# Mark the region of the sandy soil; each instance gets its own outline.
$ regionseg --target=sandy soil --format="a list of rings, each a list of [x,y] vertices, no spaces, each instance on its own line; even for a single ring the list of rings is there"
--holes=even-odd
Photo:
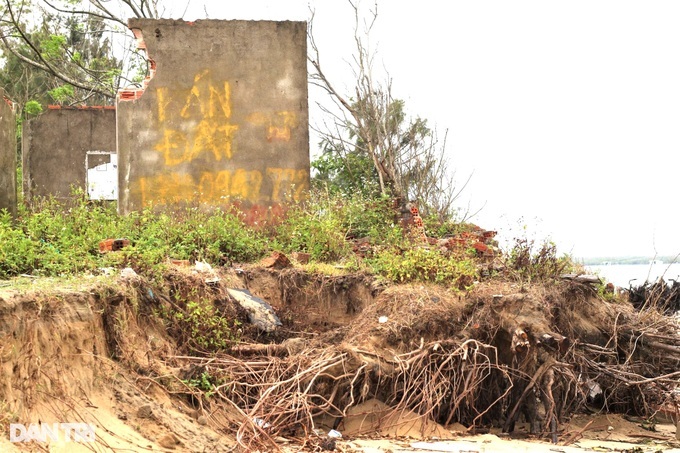
[[[173,355],[171,342],[141,316],[131,317],[112,299],[103,310],[94,296],[98,292],[92,281],[88,290],[61,284],[59,291],[52,289],[52,282],[31,282],[28,290],[24,286],[0,289],[0,425],[4,432],[0,437],[0,451],[99,452],[129,451],[218,452],[238,451],[233,434],[244,419],[194,410],[180,391],[168,391],[180,385],[179,369],[153,360],[155,355]],[[528,436],[526,426],[517,425],[514,438],[494,431],[489,434],[470,436],[462,425],[442,426],[409,411],[396,412],[381,401],[372,399],[352,407],[337,429],[345,436],[336,445],[337,452],[468,452],[620,452],[633,453],[680,452],[675,425],[642,426],[642,422],[616,415],[576,416],[561,427],[558,445]],[[96,425],[97,443],[81,444],[60,441],[47,444],[10,444],[7,425],[18,421],[25,423],[84,422]],[[371,314],[370,309],[359,310],[367,325],[357,335],[390,327],[373,321],[386,313],[393,322],[400,313],[403,326],[410,327],[404,320],[422,319],[421,301],[412,301],[411,311],[406,310],[403,294],[396,291],[380,309],[388,311]],[[304,439],[281,439],[279,445],[284,452],[321,451],[317,448],[302,449]],[[110,359],[114,346],[119,346],[119,359]],[[332,419],[321,426],[326,433],[336,420]],[[362,286],[355,299],[363,299],[366,288]],[[442,294],[432,293],[428,301],[442,299]],[[423,341],[420,334],[402,341]],[[462,310],[465,304],[457,299],[455,310]],[[122,320],[124,324],[110,324],[111,319]],[[497,288],[488,288],[489,294],[497,294]],[[274,287],[273,283],[265,280],[263,286]],[[583,324],[588,318],[571,320]],[[165,387],[159,382],[166,377]]]
[[[585,439],[569,446],[557,445],[513,439],[503,439],[494,435],[488,434],[461,438],[456,440],[436,441],[400,441],[380,439],[360,439],[348,443],[349,451],[354,451],[367,453],[428,452],[487,453],[495,452],[540,453],[560,452],[565,453],[597,452],[614,452],[647,453],[657,452],[670,453],[680,453],[680,448],[670,447],[667,443],[653,444],[642,444],[616,441],[600,441]]]

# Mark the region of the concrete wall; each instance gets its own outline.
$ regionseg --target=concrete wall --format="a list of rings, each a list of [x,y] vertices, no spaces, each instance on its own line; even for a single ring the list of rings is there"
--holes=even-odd
[[[149,203],[160,204],[186,203],[213,206],[235,204],[248,214],[251,221],[272,208],[277,209],[289,199],[301,199],[309,185],[308,109],[307,100],[306,22],[295,22],[206,20],[194,22],[143,19],[130,21],[129,25],[153,62],[154,73],[144,92],[121,91],[117,107],[119,174],[119,210],[124,213],[140,209]]]
[[[74,109],[62,108],[51,108],[40,115],[24,124],[22,145],[24,192],[27,201],[36,196],[54,196],[58,198],[67,198],[71,194],[71,185],[85,189],[86,179],[86,155],[88,151],[105,151],[116,152],[116,142],[115,110],[111,107],[91,107]],[[90,168],[108,162],[110,157],[104,154],[87,160]]]
[[[4,90],[0,89],[0,210],[5,209],[13,216],[16,216],[17,200],[16,173],[17,165],[16,156],[17,152],[16,139],[16,119],[14,111],[11,105],[5,101],[5,94]]]

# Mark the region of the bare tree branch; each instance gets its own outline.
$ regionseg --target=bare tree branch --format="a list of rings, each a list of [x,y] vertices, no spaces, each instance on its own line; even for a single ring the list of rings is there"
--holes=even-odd
[[[41,0],[51,8],[56,11],[63,13],[69,14],[88,15],[94,17],[100,18],[104,20],[110,20],[121,24],[127,28],[127,24],[123,20],[114,16],[108,14],[104,15],[95,13],[91,11],[81,10],[69,10],[57,7],[51,3],[47,0]]]
[[[61,72],[47,61],[33,42],[27,35],[19,23],[16,17],[10,1],[6,0],[5,3],[8,11],[17,31],[20,35],[22,40],[28,45],[37,58],[37,60],[32,59],[15,50],[8,41],[5,35],[1,38],[6,47],[11,53],[24,62],[53,75],[64,82],[76,87],[86,90],[90,90],[112,99],[113,94],[81,83],[73,78],[66,75]]]
[[[374,63],[375,55],[369,44],[369,38],[378,16],[377,2],[373,4],[366,18],[362,19],[357,1],[347,0],[354,13],[354,43],[355,49],[350,66],[354,75],[355,85],[350,96],[341,93],[323,70],[319,48],[313,34],[314,16],[313,11],[309,29],[310,55],[308,59],[313,69],[309,83],[324,90],[339,113],[320,105],[322,111],[330,117],[330,124],[324,124],[325,130],[317,130],[325,141],[334,144],[329,148],[349,165],[351,153],[366,156],[372,163],[381,195],[393,195],[403,201],[414,200],[419,201],[425,213],[435,213],[442,218],[449,218],[453,213],[453,204],[462,189],[456,189],[454,175],[449,170],[445,152],[446,144],[446,132],[441,143],[437,139],[436,130],[431,130],[421,118],[409,119],[406,114],[403,102],[392,95],[392,82],[388,72],[386,79],[380,82],[375,79]]]
[[[23,1],[16,4],[10,0],[4,0],[5,14],[1,21],[5,25],[0,41],[11,55],[21,62],[47,74],[57,80],[82,91],[71,96],[70,102],[74,102],[91,100],[95,94],[101,98],[113,100],[121,82],[130,80],[121,71],[122,63],[111,52],[108,38],[99,41],[104,31],[98,27],[89,42],[99,42],[98,48],[109,54],[101,53],[91,59],[96,63],[88,64],[77,47],[73,47],[73,36],[88,35],[71,25],[64,25],[74,23],[68,16],[76,18],[76,23],[85,24],[95,23],[104,24],[112,32],[123,28],[130,38],[126,15],[137,17],[156,17],[158,0],[86,0],[71,7],[58,0],[43,0]],[[39,4],[49,19],[45,21],[33,31],[21,20],[25,7]],[[57,53],[46,54],[43,50],[45,36],[64,36],[69,44],[62,44],[57,42],[60,47]],[[28,22],[35,19],[32,15]]]

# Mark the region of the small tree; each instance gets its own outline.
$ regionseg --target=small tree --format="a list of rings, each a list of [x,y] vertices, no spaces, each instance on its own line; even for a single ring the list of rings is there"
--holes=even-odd
[[[318,131],[322,137],[322,156],[312,164],[318,172],[317,179],[324,182],[332,182],[341,190],[353,193],[359,190],[394,196],[404,201],[417,200],[424,214],[436,214],[443,220],[451,217],[454,213],[453,204],[462,189],[457,189],[445,155],[446,140],[439,141],[436,131],[428,127],[426,119],[418,118],[407,118],[404,101],[393,97],[391,78],[381,83],[375,80],[373,71],[375,54],[370,51],[365,38],[369,36],[377,18],[377,3],[372,11],[363,34],[359,33],[360,17],[358,4],[348,0],[354,12],[355,22],[355,54],[352,69],[356,82],[353,95],[345,95],[339,92],[323,70],[320,60],[320,54],[310,25],[311,54],[309,60],[314,70],[310,77],[311,83],[322,88],[334,104],[334,108],[321,104],[320,108],[332,119]]]
[[[139,59],[124,67],[128,55],[121,52],[121,57],[115,57],[112,46],[118,37],[126,37],[126,52],[134,52],[133,38],[126,25],[126,17],[157,17],[156,0],[119,0],[114,2],[94,0],[88,2],[67,0],[2,0],[0,24],[3,28],[0,37],[5,63],[0,76],[10,95],[22,105],[31,100],[43,103],[53,102],[69,104],[111,104],[120,86],[131,82],[124,74],[135,70],[135,66],[140,64]],[[21,81],[17,87],[7,81]]]

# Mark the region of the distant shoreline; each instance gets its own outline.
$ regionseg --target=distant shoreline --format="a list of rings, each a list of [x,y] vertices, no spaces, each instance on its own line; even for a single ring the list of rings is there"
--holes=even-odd
[[[653,260],[657,264],[670,264],[674,262],[680,262],[680,258],[676,255],[666,255],[668,256],[644,257],[605,257],[583,258],[578,258],[576,261],[584,265],[605,265],[609,264],[616,265],[625,265],[629,264],[631,265],[650,264]]]

